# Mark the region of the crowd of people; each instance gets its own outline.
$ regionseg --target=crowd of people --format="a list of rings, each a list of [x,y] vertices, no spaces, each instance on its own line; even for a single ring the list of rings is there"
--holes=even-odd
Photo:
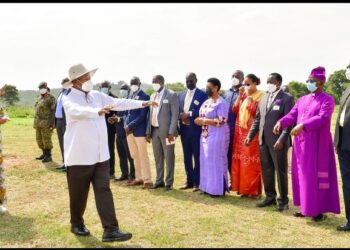
[[[167,88],[163,75],[155,75],[152,80],[153,93],[150,97],[141,88],[141,80],[134,76],[129,83],[120,87],[120,98],[111,93],[111,83],[107,81],[100,83],[98,91],[93,90],[92,78],[97,69],[88,70],[82,63],[69,68],[69,78],[62,79],[62,90],[57,99],[50,94],[46,81],[39,84],[40,95],[35,105],[36,110],[34,122],[38,147],[43,151],[37,159],[46,162],[52,161],[52,131],[56,127],[63,163],[58,169],[66,172],[70,199],[71,231],[77,235],[88,236],[89,232],[84,223],[83,216],[91,182],[95,193],[96,205],[104,230],[102,241],[129,240],[133,234],[120,231],[116,217],[109,180],[126,181],[128,186],[140,186],[144,189],[163,189],[168,192],[173,189],[175,166],[175,149],[176,137],[180,136],[186,177],[182,190],[188,189],[216,198],[232,190],[242,197],[260,200],[264,189],[265,198],[257,203],[257,207],[275,206],[279,212],[289,209],[288,184],[288,149],[292,146],[292,160],[291,173],[293,204],[301,208],[294,217],[310,217],[317,222],[327,219],[326,213],[340,214],[340,203],[337,178],[335,150],[338,156],[343,185],[343,193],[347,223],[337,227],[337,231],[350,231],[350,86],[344,93],[340,103],[334,139],[331,133],[331,120],[335,105],[333,97],[325,92],[326,72],[324,67],[313,68],[306,82],[309,93],[295,101],[286,86],[282,86],[283,78],[278,72],[269,74],[267,80],[268,91],[259,90],[260,78],[253,74],[245,75],[240,69],[232,73],[232,86],[222,97],[219,93],[222,83],[216,78],[208,78],[205,91],[198,88],[196,73],[188,73],[185,79],[187,90],[177,94]],[[153,181],[146,143],[151,143],[155,162],[156,175]],[[115,146],[118,154],[121,177],[115,177]],[[350,64],[346,71],[346,76],[350,81]],[[2,191],[0,178],[0,204]],[[0,162],[0,177],[2,173]]]

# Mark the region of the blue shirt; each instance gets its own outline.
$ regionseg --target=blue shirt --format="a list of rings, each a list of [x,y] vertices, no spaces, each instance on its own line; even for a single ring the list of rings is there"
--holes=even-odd
[[[229,125],[230,130],[230,134],[231,138],[234,134],[234,131],[236,119],[236,116],[232,110],[232,108],[239,94],[239,90],[235,90],[231,88],[225,93],[224,98],[229,106],[228,120],[227,124]]]
[[[65,89],[63,89],[59,95],[57,99],[57,102],[55,116],[57,118],[63,118],[63,108],[62,99],[62,95],[66,93],[68,91]]]

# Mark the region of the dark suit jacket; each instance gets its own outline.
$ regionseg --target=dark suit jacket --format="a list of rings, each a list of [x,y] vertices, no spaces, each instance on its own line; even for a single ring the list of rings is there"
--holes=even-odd
[[[350,98],[350,87],[348,87],[342,96],[339,107],[339,111],[337,119],[335,128],[334,141],[334,145],[337,149],[340,146],[341,146],[341,148],[339,149],[346,151],[350,151],[350,100],[347,104],[346,110],[345,114],[344,125],[342,129],[342,134],[340,139],[340,128],[339,122],[341,113],[344,108],[348,98]],[[341,145],[340,144],[340,140],[341,141]]]
[[[131,129],[132,129],[133,135],[136,137],[145,137],[146,133],[148,118],[147,119],[148,115],[149,109],[147,106],[147,108],[143,108],[139,109],[129,110],[125,112],[125,124],[123,124]],[[150,100],[150,97],[142,90],[141,89],[133,99],[146,101]]]
[[[290,132],[292,127],[285,128],[280,135],[273,134],[273,129],[276,123],[292,109],[294,105],[294,100],[292,96],[280,90],[275,99],[268,110],[266,110],[269,94],[264,95],[259,103],[256,115],[253,123],[248,135],[248,139],[253,139],[257,132],[259,132],[259,145],[265,143],[270,146],[272,146],[278,141],[286,145],[285,146],[289,147],[290,141]]]
[[[193,98],[190,104],[189,111],[191,111],[193,115],[189,118],[190,122],[190,124],[191,125],[187,126],[183,124],[181,118],[179,121],[179,134],[183,134],[182,133],[184,129],[189,129],[191,134],[195,136],[199,136],[201,134],[202,128],[194,123],[194,121],[199,115],[199,111],[202,104],[206,101],[208,97],[206,93],[201,90],[197,88],[194,93]],[[179,112],[182,113],[184,112],[184,104],[187,91],[187,89],[179,94]]]

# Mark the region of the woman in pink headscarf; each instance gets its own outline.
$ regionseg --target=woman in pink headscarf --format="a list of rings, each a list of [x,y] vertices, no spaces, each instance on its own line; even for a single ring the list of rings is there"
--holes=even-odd
[[[307,88],[311,93],[300,98],[292,109],[288,114],[278,121],[274,129],[274,133],[278,134],[280,130],[293,124],[297,124],[291,132],[294,137],[292,161],[292,185],[294,205],[300,206],[300,211],[294,214],[295,217],[313,217],[313,221],[321,221],[327,217],[323,213],[331,212],[336,214],[340,214],[340,206],[335,157],[331,132],[331,119],[335,104],[333,97],[323,91],[326,78],[324,67],[318,67],[313,69],[307,82]]]

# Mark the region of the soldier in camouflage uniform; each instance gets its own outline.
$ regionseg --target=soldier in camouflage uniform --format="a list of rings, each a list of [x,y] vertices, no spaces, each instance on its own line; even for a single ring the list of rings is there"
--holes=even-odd
[[[56,101],[55,97],[48,93],[48,88],[46,82],[41,82],[38,87],[41,95],[38,98],[35,104],[35,110],[34,127],[36,130],[36,140],[39,147],[43,151],[42,155],[36,158],[38,160],[42,160],[42,162],[48,162],[52,161],[51,152],[53,147],[52,142],[52,135],[54,126],[55,112]]]
[[[5,181],[4,170],[3,162],[2,147],[2,135],[0,130],[0,214],[4,213],[8,210],[4,207],[5,200],[6,202],[6,190],[4,182]],[[5,111],[3,107],[0,107],[0,124],[3,124],[9,120],[9,119],[5,113]],[[4,87],[0,89],[0,96],[4,94],[6,86],[6,84]]]

